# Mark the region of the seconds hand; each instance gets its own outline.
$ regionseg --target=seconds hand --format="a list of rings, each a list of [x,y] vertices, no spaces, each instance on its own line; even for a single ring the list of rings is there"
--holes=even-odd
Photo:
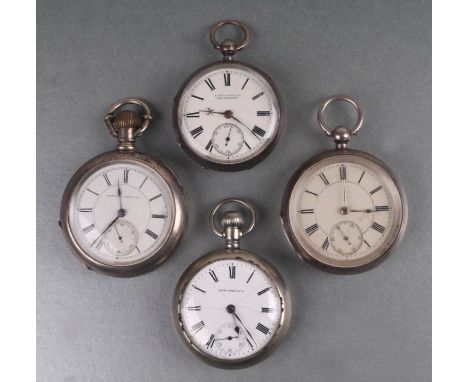
[[[232,124],[229,131],[229,132],[226,138],[226,141],[225,146],[227,146],[229,141],[230,141],[230,136],[232,129]]]

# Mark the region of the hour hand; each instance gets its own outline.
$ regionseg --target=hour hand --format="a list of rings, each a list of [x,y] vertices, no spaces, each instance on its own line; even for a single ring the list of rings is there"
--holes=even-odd
[[[378,210],[372,209],[350,209],[349,212],[359,212],[370,213],[375,212]]]
[[[214,114],[219,114],[223,115],[226,113],[222,112],[214,111],[214,109],[209,108],[205,110],[199,110],[199,112],[203,112],[209,114],[207,115]]]

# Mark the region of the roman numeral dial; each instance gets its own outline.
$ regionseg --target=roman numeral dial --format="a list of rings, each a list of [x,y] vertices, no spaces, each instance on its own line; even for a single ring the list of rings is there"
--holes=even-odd
[[[193,153],[204,161],[213,162],[222,165],[252,160],[265,150],[267,146],[273,143],[280,127],[281,112],[277,95],[268,80],[254,70],[226,63],[227,68],[215,68],[211,71],[206,71],[192,79],[183,90],[176,103],[177,111],[177,127],[184,144],[183,148]]]
[[[368,256],[385,241],[389,233],[389,228],[393,224],[394,214],[391,195],[387,190],[385,182],[372,167],[362,166],[356,163],[343,161],[323,166],[317,166],[315,170],[305,174],[293,191],[293,195],[297,193],[297,204],[291,207],[293,227],[301,245],[312,253],[317,253],[333,261],[348,261]]]
[[[169,197],[171,193],[169,187],[159,174],[145,166],[130,162],[105,165],[86,177],[75,191],[75,203],[70,221],[71,230],[75,239],[82,249],[96,261],[108,265],[132,265],[143,261],[156,254],[157,249],[170,233],[170,227],[174,213],[172,201]]]
[[[180,290],[181,296],[177,311],[181,326],[184,330],[185,335],[189,337],[190,343],[200,351],[216,358],[231,360],[247,358],[260,351],[271,341],[280,326],[281,318],[284,313],[284,302],[280,296],[278,288],[271,276],[263,269],[251,261],[238,258],[208,260],[207,264],[190,273],[190,278],[178,285],[187,285]]]

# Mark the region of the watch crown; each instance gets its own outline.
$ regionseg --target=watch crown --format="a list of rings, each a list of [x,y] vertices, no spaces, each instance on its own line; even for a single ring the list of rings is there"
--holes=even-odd
[[[114,123],[115,126],[118,130],[123,129],[129,129],[131,128],[136,129],[140,127],[142,123],[140,116],[135,112],[130,110],[124,110],[126,111],[121,111],[115,116]]]
[[[134,149],[135,135],[136,130],[141,127],[142,123],[141,117],[135,112],[131,110],[125,110],[117,113],[114,119],[114,125],[117,130],[118,136],[118,150],[128,150],[130,151]]]
[[[224,229],[223,234],[226,241],[226,247],[229,248],[235,249],[239,248],[239,241],[242,236],[242,229],[244,225],[244,217],[242,213],[238,211],[226,211],[222,216],[221,223]]]
[[[232,60],[232,56],[238,51],[238,46],[236,42],[230,39],[226,39],[220,44],[220,49],[224,56],[224,60],[228,61]]]
[[[245,223],[244,217],[242,213],[238,211],[228,211],[223,214],[221,223],[224,228],[228,227],[232,227],[241,228],[244,226],[244,221]]]
[[[348,128],[341,126],[337,126],[332,132],[332,136],[335,143],[337,149],[346,149],[351,136],[351,132]]]

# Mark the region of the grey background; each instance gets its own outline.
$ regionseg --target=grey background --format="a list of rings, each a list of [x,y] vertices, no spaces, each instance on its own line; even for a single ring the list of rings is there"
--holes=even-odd
[[[39,381],[233,381],[292,381],[363,382],[430,381],[431,281],[431,190],[431,60],[431,7],[429,1],[134,1],[40,1],[37,6],[37,208],[37,373]],[[181,247],[169,261],[152,273],[128,280],[109,278],[84,269],[71,254],[57,227],[60,198],[69,178],[78,167],[92,157],[116,146],[104,127],[102,117],[108,106],[119,98],[137,96],[149,100],[158,118],[139,143],[139,150],[153,154],[171,166],[181,179],[189,203],[190,223]],[[376,154],[399,174],[408,192],[410,220],[405,239],[384,264],[364,274],[345,276],[330,275],[301,262],[287,243],[279,221],[280,200],[291,173],[309,157],[333,146],[315,125],[316,106],[322,98],[337,93],[350,93],[363,103],[367,118],[361,134],[352,140],[352,147]],[[259,214],[257,229],[243,241],[243,247],[266,257],[280,268],[295,298],[294,319],[288,337],[272,356],[257,366],[239,371],[223,371],[206,365],[186,351],[174,333],[170,313],[173,288],[180,274],[196,258],[223,245],[209,230],[206,217],[215,202],[229,196],[242,196],[254,202]],[[274,79],[282,95],[286,111],[285,132],[273,154],[252,170],[229,174],[201,169],[180,150],[171,127],[172,100],[182,82],[196,69],[221,57],[208,43],[208,29],[216,20],[229,17],[244,20],[253,30],[252,44],[237,58],[261,67]],[[351,121],[351,112],[340,109],[339,116]]]

